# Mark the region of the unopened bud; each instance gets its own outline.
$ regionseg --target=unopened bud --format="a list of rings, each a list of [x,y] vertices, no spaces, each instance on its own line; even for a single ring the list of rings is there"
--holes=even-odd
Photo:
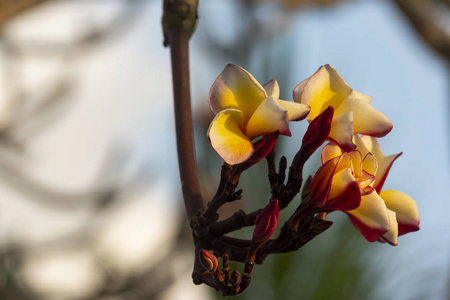
[[[239,271],[235,270],[231,273],[230,283],[232,286],[233,290],[234,290],[238,287],[239,287],[241,280],[241,275]]]
[[[227,288],[228,291],[227,296],[235,296],[239,294],[241,279],[241,275],[238,270],[234,270],[231,275],[229,281],[228,279]]]
[[[222,269],[225,279],[225,281],[228,281],[229,277],[229,269],[230,271],[229,262],[229,257],[227,253],[224,253],[222,257]]]
[[[206,250],[202,249],[200,253],[199,252],[200,261],[201,265],[209,272],[213,273],[217,270],[218,266],[218,262],[216,257],[210,252]]]
[[[316,117],[310,124],[302,140],[302,144],[301,148],[302,156],[305,157],[305,161],[311,156],[314,151],[324,143],[327,139],[331,129],[331,123],[334,114],[334,110],[332,106],[330,106]]]
[[[260,161],[268,155],[272,150],[277,140],[279,133],[278,131],[265,135],[260,139],[254,143],[253,148],[254,148],[254,152],[252,156],[246,161],[244,162],[239,166],[242,170],[243,171],[249,168]]]
[[[227,253],[224,253],[222,257],[222,262],[224,271],[225,270],[229,270],[229,257]]]
[[[252,247],[257,248],[264,244],[271,236],[275,230],[279,216],[279,204],[278,206],[279,201],[277,199],[273,199],[261,212],[257,217],[255,221],[255,228],[253,234]]]
[[[241,280],[241,281],[240,287],[239,294],[242,294],[247,288],[250,284],[252,279],[252,275],[248,273],[243,273]]]

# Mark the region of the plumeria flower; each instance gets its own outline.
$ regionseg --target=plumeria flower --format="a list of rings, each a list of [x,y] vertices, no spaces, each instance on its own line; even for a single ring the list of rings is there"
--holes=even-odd
[[[215,116],[208,130],[208,137],[213,147],[224,160],[231,165],[242,163],[251,157],[254,151],[252,140],[258,137],[278,131],[280,134],[290,136],[289,121],[298,121],[305,118],[310,109],[308,105],[283,100],[279,100],[279,87],[276,80],[272,80],[263,86],[249,73],[238,65],[228,64],[211,87],[208,101],[211,109]]]
[[[330,133],[328,138],[333,141],[346,151],[352,150],[356,147],[351,140],[354,133],[358,133],[376,137],[382,137],[391,131],[392,125],[388,118],[370,105],[372,98],[356,91],[349,87],[335,69],[328,65],[319,68],[317,72],[310,77],[299,84],[294,90],[294,101],[300,103],[310,106],[311,110],[307,118],[309,123],[329,106],[333,106],[334,110],[334,116]]]
[[[352,221],[366,239],[371,242],[378,241],[386,242],[396,246],[398,236],[419,229],[419,216],[416,204],[408,195],[393,190],[385,191],[381,190],[390,168],[393,162],[400,154],[385,157],[382,153],[375,138],[371,137],[354,135],[353,141],[358,146],[356,150],[347,153],[342,151],[336,144],[331,143],[324,147],[322,154],[323,164],[313,179],[311,192],[320,195],[323,202],[324,189],[328,186],[317,183],[321,180],[332,178],[328,193],[325,202],[321,204],[326,210],[340,210],[348,214]],[[360,197],[360,206],[352,207],[357,201],[358,194],[354,188],[355,184],[359,187]]]
[[[342,152],[336,144],[331,143],[324,147],[322,154],[323,165],[316,174],[312,182],[311,193],[321,194],[323,208],[328,211],[338,210],[347,213],[355,225],[361,233],[368,241],[373,242],[377,240],[390,229],[390,221],[386,206],[384,202],[371,186],[375,180],[375,173],[377,169],[377,164],[375,159],[370,153],[364,156],[357,150],[349,152]],[[331,178],[331,182],[328,186],[323,185],[322,190],[314,187],[324,178]],[[323,191],[328,187],[329,191]]]
[[[377,192],[384,201],[388,209],[391,220],[391,230],[381,237],[380,241],[384,241],[393,245],[397,245],[397,237],[407,233],[419,230],[420,220],[419,214],[416,202],[409,196],[401,192],[394,190],[382,190],[386,178],[393,163],[402,153],[391,155],[386,157],[382,152],[378,143],[377,139],[369,136],[361,136],[355,135],[353,139],[362,153],[372,153],[378,162],[378,168],[373,186]],[[392,222],[397,223],[397,226],[392,226]]]

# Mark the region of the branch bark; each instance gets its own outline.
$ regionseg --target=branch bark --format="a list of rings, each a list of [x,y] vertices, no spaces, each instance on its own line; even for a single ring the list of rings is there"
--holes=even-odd
[[[435,1],[429,0],[395,0],[394,2],[406,17],[411,24],[424,41],[450,63],[450,34],[446,29],[441,27],[438,21],[437,15],[439,8]],[[450,1],[446,0],[442,2],[447,5]]]
[[[0,0],[0,26],[1,28],[4,24],[17,15],[27,10],[32,7],[42,3],[46,1],[47,0],[22,0],[18,1]]]
[[[180,176],[184,201],[188,217],[190,218],[200,209],[205,209],[201,195],[195,154],[190,94],[189,63],[189,40],[195,27],[197,16],[198,1],[194,0],[164,0],[163,28],[165,37],[164,45],[170,45],[171,53],[173,85],[176,132],[177,146]]]

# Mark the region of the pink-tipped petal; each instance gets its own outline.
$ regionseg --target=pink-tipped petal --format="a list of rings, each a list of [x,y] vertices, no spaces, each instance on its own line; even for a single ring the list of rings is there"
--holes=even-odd
[[[328,210],[335,210],[344,211],[353,210],[359,207],[361,202],[361,196],[360,189],[357,182],[352,181],[343,189],[342,193],[335,198],[327,200],[327,201],[324,207]]]
[[[351,154],[346,152],[345,152],[341,154],[341,158],[336,169],[336,173],[342,170],[346,169],[350,169],[350,171],[353,177],[354,174],[352,170],[352,165]]]
[[[380,193],[381,198],[385,201],[387,207],[391,210],[396,212],[396,216],[398,224],[398,235],[402,235],[410,232],[419,230],[420,221],[419,214],[416,202],[412,198],[405,194],[401,192],[394,190],[385,190]]]
[[[311,76],[304,86],[301,95],[301,103],[311,106],[311,111],[307,118],[310,123],[313,119],[329,106],[333,106],[337,115],[337,109],[352,90],[345,82],[339,74],[330,65],[325,65],[318,69],[316,73]]]
[[[223,159],[226,162],[231,165],[238,164],[243,162],[250,158],[254,151],[251,141],[242,131],[243,125],[243,114],[240,110],[229,109],[219,112],[211,123],[207,133],[212,146]]]
[[[362,175],[358,180],[360,188],[363,190],[363,194],[365,195],[370,193],[375,190],[374,189],[371,185],[374,181],[375,180],[375,176],[363,170]]]
[[[358,99],[368,104],[370,104],[372,101],[372,97],[361,93],[354,90],[352,90],[348,96],[349,99]]]
[[[350,151],[355,149],[357,145],[354,145],[352,141],[353,133],[353,112],[349,111],[338,115],[336,114],[331,123],[331,128],[329,136],[331,140],[338,144],[344,151]]]
[[[301,103],[301,96],[303,92],[303,90],[306,84],[310,78],[310,77],[304,80],[295,87],[293,92],[293,96],[294,102],[299,103]]]
[[[255,111],[248,121],[245,126],[245,134],[251,139],[266,134],[278,131],[281,133],[279,134],[290,136],[289,124],[288,115],[287,111],[282,108],[273,97],[267,97]]]
[[[280,94],[280,90],[278,82],[274,79],[271,80],[265,84],[263,86],[267,94],[267,96],[271,96],[277,99],[278,99]]]
[[[352,111],[353,113],[353,131],[356,133],[366,134],[371,136],[380,137],[384,136],[392,130],[392,124],[388,118],[383,114],[361,99],[347,97],[342,103],[336,110],[336,114],[340,114],[345,112]]]
[[[351,159],[351,164],[352,162],[351,169],[352,167],[354,177],[361,178],[363,175],[363,166],[362,164],[363,160],[361,154],[358,150],[354,150],[354,151],[347,152]]]
[[[393,211],[388,209],[388,213],[390,222],[390,230],[383,235],[380,239],[388,243],[393,246],[397,246],[398,228],[398,226],[396,218],[396,213]]]
[[[367,153],[364,158],[362,164],[362,166],[365,172],[369,173],[367,174],[375,175],[377,172],[378,168],[378,164],[377,160],[372,153]]]
[[[365,157],[368,153],[372,153],[375,157],[376,158],[378,158],[378,156],[368,148],[367,147],[365,140],[357,134],[354,134],[353,137],[353,142],[357,147],[358,151],[360,151],[362,157]],[[367,136],[362,136],[364,137],[368,137],[372,138],[373,137]]]
[[[339,146],[336,144],[332,142],[330,142],[324,147],[321,153],[321,159],[322,163],[324,163],[329,160],[336,157],[340,156],[342,153],[342,152]]]
[[[372,153],[377,159],[383,158],[385,157],[380,148],[377,138],[368,135],[364,135],[358,136],[360,135],[355,135],[355,138],[358,138],[358,142],[356,142],[359,148],[360,147],[364,147],[364,149],[368,152]]]
[[[284,109],[288,112],[288,117],[289,121],[298,121],[303,120],[307,116],[310,111],[310,107],[306,105],[289,101],[282,100],[278,100],[278,104]]]
[[[377,240],[388,231],[389,231],[390,227],[389,217],[386,206],[383,199],[375,192],[361,197],[361,204],[357,209],[348,211],[346,212],[349,216],[354,224],[358,229],[366,240],[373,242]]]
[[[379,194],[382,189],[387,176],[394,162],[398,157],[402,155],[402,153],[397,154],[386,157],[382,152],[378,142],[376,138],[374,137],[364,135],[355,140],[358,146],[358,149],[363,147],[365,148],[373,154],[377,161],[378,168],[375,174],[376,178],[375,179],[374,187]]]
[[[328,198],[330,200],[336,198],[342,194],[347,186],[351,183],[356,181],[352,174],[351,169],[352,168],[345,168],[339,171],[336,170],[336,172],[333,177],[331,188]]]
[[[400,154],[391,155],[380,160],[379,160],[378,164],[378,168],[374,185],[374,187],[379,193],[382,189],[388,174],[395,160],[402,155],[402,153],[398,153]]]
[[[225,109],[237,109],[244,112],[244,121],[247,120],[266,97],[267,95],[264,89],[252,75],[244,69],[236,65],[228,64],[213,84],[210,91],[208,100],[212,111],[216,114]]]
[[[363,196],[367,195],[375,191],[375,189],[371,186],[370,185],[368,186],[363,189],[362,188],[361,195]]]

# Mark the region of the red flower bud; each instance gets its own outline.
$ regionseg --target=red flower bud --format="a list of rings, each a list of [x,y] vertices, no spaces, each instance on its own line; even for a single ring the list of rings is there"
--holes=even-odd
[[[255,221],[255,227],[253,235],[252,245],[257,248],[264,244],[271,236],[275,230],[279,216],[279,207],[277,199],[273,199],[261,212],[257,217]]]
[[[330,106],[316,117],[310,124],[303,138],[302,143],[301,149],[302,155],[306,157],[305,161],[310,157],[315,150],[323,144],[327,139],[330,132],[331,127],[331,123],[334,114],[334,110],[332,106]]]
[[[240,284],[241,280],[241,275],[239,271],[235,270],[234,270],[231,275],[230,282],[231,285],[232,283],[232,286],[238,286]]]
[[[240,168],[244,171],[257,163],[267,156],[273,148],[277,140],[279,134],[279,130],[270,134],[265,135],[253,144],[254,152],[250,158],[246,161],[240,164]]]
[[[229,283],[231,286],[231,291],[230,295],[236,295],[240,292],[241,276],[240,272],[236,270],[234,270],[231,275],[231,277]]]
[[[214,255],[210,252],[206,250],[202,249],[199,255],[201,265],[208,271],[212,273],[213,273],[217,270],[218,266],[218,261],[215,255]]]

